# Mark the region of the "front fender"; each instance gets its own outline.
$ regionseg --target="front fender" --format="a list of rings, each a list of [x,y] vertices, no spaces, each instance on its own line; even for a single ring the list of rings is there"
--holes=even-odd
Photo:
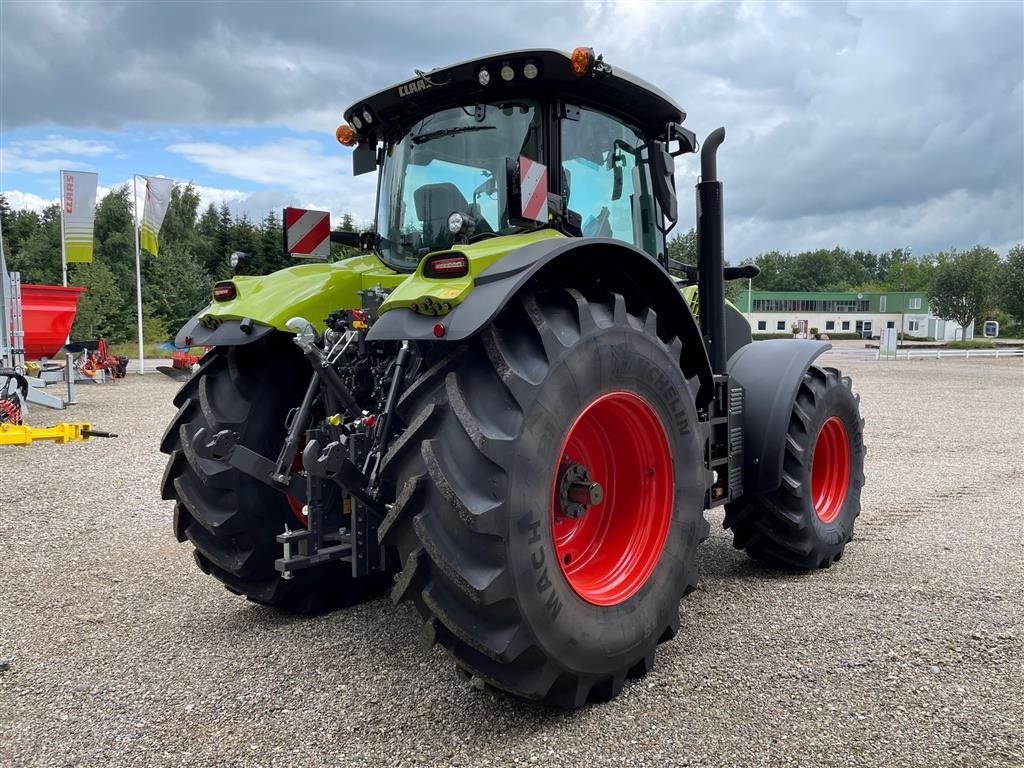
[[[774,492],[781,484],[785,444],[789,421],[798,390],[804,375],[814,361],[832,346],[826,342],[792,339],[778,339],[753,342],[742,347],[731,356],[727,364],[730,380],[744,388],[743,423],[744,495]]]
[[[465,299],[446,315],[439,317],[422,315],[405,308],[396,308],[382,313],[369,332],[368,341],[409,340],[438,341],[435,325],[443,325],[443,340],[454,342],[470,338],[493,321],[510,300],[530,285],[592,286],[637,297],[658,312],[659,330],[664,337],[679,336],[684,349],[681,365],[687,377],[697,376],[700,382],[699,401],[706,402],[713,391],[713,378],[705,347],[695,318],[668,273],[644,252],[620,241],[602,238],[562,238],[558,237],[528,244],[513,251],[490,265],[476,277],[474,287]]]

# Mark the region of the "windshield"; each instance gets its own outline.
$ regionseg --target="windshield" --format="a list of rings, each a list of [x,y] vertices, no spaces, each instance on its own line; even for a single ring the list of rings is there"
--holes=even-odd
[[[524,155],[535,160],[541,160],[541,110],[534,101],[513,100],[482,105],[470,105],[441,111],[421,120],[398,142],[389,146],[382,172],[377,220],[380,253],[385,262],[398,269],[413,269],[425,253],[450,247],[454,239],[447,229],[447,218],[455,211],[468,214],[476,220],[474,236],[500,235],[514,231],[518,227],[509,223],[504,178],[506,159]]]

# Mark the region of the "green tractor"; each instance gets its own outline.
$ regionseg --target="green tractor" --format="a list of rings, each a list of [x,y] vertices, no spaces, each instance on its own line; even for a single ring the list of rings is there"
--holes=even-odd
[[[364,254],[337,262],[298,265],[264,277],[238,277],[215,287],[213,300],[178,333],[178,346],[212,346],[174,400],[179,410],[164,435],[163,497],[174,502],[174,534],[192,543],[198,567],[250,601],[308,613],[362,600],[389,585],[393,599],[414,604],[427,642],[441,644],[462,672],[495,689],[546,704],[570,708],[616,696],[626,680],[651,670],[657,645],[678,633],[680,599],[697,585],[697,545],[710,534],[704,511],[722,505],[736,546],[763,562],[791,569],[823,569],[841,557],[859,511],[865,451],[858,398],[838,370],[814,364],[829,344],[799,340],[752,341],[748,323],[724,298],[724,280],[756,275],[754,267],[724,267],[722,186],[715,171],[723,128],[703,141],[697,187],[698,264],[669,263],[665,239],[678,218],[673,158],[699,149],[680,107],[653,87],[580,47],[570,54],[549,50],[515,51],[436,69],[354,103],[336,136],[353,150],[354,174],[379,173],[375,231],[331,235]]]

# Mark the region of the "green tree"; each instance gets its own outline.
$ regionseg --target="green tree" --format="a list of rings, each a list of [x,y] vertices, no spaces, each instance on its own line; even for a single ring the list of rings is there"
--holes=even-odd
[[[939,318],[956,321],[965,329],[982,315],[994,308],[998,292],[997,279],[1000,266],[1000,259],[997,253],[990,248],[976,246],[969,251],[961,252],[954,250],[939,255],[929,289],[929,298],[932,310]]]
[[[219,250],[221,237],[220,232],[221,226],[220,217],[216,207],[211,203],[199,219],[196,228],[196,236],[193,254],[200,263],[212,282],[229,278],[232,272],[229,262],[229,253],[224,253]]]
[[[113,273],[103,261],[95,259],[92,263],[74,265],[74,283],[87,289],[80,297],[76,317],[71,333],[72,338],[76,340],[94,339],[102,336],[120,341],[124,338],[123,317],[118,316],[121,311],[122,297]]]
[[[149,260],[148,274],[143,284],[143,302],[150,315],[158,320],[168,329],[177,330],[210,300],[211,281],[200,263],[185,244],[173,243],[165,249],[162,245],[160,255]],[[146,339],[155,342],[164,339]]]
[[[9,271],[20,272],[23,283],[51,285],[60,285],[62,281],[60,229],[60,217],[59,206],[55,204],[45,208],[41,217],[29,212],[20,212],[12,217],[14,221],[12,243],[9,250],[5,249]],[[22,217],[20,213],[30,213]]]
[[[196,224],[200,199],[193,186],[189,183],[184,185],[175,185],[172,189],[170,200],[161,228],[159,238],[161,251],[164,245],[179,244],[191,247],[197,237]]]
[[[698,255],[696,230],[692,227],[688,232],[674,236],[667,244],[667,252],[669,259],[693,266],[697,265]],[[682,276],[682,271],[672,266],[671,261],[669,270],[673,275]]]
[[[330,260],[337,261],[359,255],[360,249],[331,242],[330,247]],[[335,228],[335,232],[355,232],[360,231],[357,227],[353,216],[349,213],[343,213],[339,222]]]
[[[268,273],[291,265],[291,258],[285,253],[283,226],[274,211],[269,211],[261,223],[256,248],[256,262],[262,273]]]
[[[1014,317],[1018,324],[1024,324],[1024,244],[1018,244],[1010,249],[1006,261],[1001,264],[999,278],[1000,291],[999,298],[999,304],[1001,309]]]

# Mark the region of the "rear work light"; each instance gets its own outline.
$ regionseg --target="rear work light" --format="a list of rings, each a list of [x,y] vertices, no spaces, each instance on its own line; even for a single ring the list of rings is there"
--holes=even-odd
[[[213,299],[216,301],[229,301],[237,298],[237,289],[235,283],[228,281],[216,283],[213,288]]]
[[[433,258],[425,264],[423,272],[424,276],[430,278],[447,278],[462,277],[468,274],[468,257],[461,255],[445,255]]]

